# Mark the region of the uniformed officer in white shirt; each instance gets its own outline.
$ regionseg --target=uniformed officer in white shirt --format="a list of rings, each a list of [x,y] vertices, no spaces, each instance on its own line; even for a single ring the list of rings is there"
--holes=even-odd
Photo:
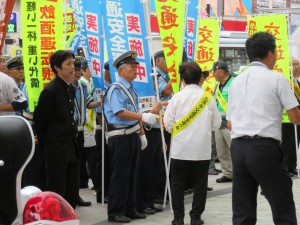
[[[13,79],[7,75],[1,72],[0,73],[0,116],[3,115],[15,115],[15,111],[19,111],[27,109],[28,103],[26,99],[22,93],[18,88],[15,83]],[[2,65],[6,62],[1,54],[0,58],[0,62],[1,66],[0,67],[5,67]]]
[[[233,225],[245,225],[256,224],[257,194],[259,184],[271,207],[274,224],[295,225],[297,224],[295,205],[293,198],[292,185],[292,181],[289,174],[285,169],[283,163],[282,151],[279,144],[281,140],[281,128],[283,108],[287,111],[289,117],[292,123],[296,124],[300,124],[300,113],[297,107],[298,103],[286,78],[281,74],[272,71],[276,62],[276,47],[275,38],[270,34],[266,32],[258,32],[246,40],[246,49],[251,65],[247,70],[235,78],[229,89],[228,113],[227,114],[228,126],[232,128],[231,133],[232,140],[231,149],[233,169],[233,187],[232,192],[233,214]]]

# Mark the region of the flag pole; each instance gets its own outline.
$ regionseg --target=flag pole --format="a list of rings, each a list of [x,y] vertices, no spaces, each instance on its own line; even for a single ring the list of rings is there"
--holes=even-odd
[[[147,31],[149,43],[149,52],[153,63],[152,67],[153,71],[152,76],[154,76],[155,88],[156,94],[156,98],[159,102],[159,99],[158,80],[155,66],[154,52],[153,45],[153,37],[151,34],[150,13],[150,9],[149,0],[142,0],[143,5],[146,18],[145,17]],[[169,172],[167,164],[166,147],[164,133],[164,131],[162,123],[162,110],[160,110],[159,115],[161,136],[162,140],[162,146],[163,150],[164,160],[166,175],[166,188],[168,189],[169,195],[170,209],[172,213],[172,207],[171,192],[169,178]],[[163,208],[167,207],[166,206],[166,192],[164,196]]]

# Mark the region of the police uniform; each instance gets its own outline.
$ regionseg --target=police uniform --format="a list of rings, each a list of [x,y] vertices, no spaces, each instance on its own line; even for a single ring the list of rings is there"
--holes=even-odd
[[[1,72],[0,73],[0,105],[3,104],[12,104],[13,108],[16,110],[22,110],[27,108],[28,104],[26,99],[22,93],[18,88],[15,83],[13,79],[7,75]],[[15,115],[15,112],[0,112],[0,116],[7,115]]]
[[[86,166],[86,156],[84,146],[84,125],[86,121],[86,106],[93,100],[91,96],[89,95],[88,94],[87,86],[83,83],[82,82],[78,82],[77,86],[73,85],[75,88],[75,98],[76,96],[74,103],[75,107],[74,114],[75,118],[78,128],[78,133],[77,140],[79,149],[80,157],[80,188],[87,188],[88,186],[88,176]],[[76,68],[81,68],[81,63],[84,59],[84,57],[80,56],[76,56],[74,62],[75,69]]]
[[[97,195],[96,199],[98,203],[102,203],[102,128],[102,124],[99,124],[101,128],[96,130],[96,135],[95,135],[99,153],[97,159],[96,178],[96,182],[95,186],[97,194]],[[108,201],[109,179],[110,181],[110,164],[108,147],[106,142],[104,140],[104,194],[104,202],[107,203]],[[100,106],[95,109],[98,119],[100,116],[102,120],[102,117],[103,108],[104,107]],[[106,80],[104,80],[104,87],[105,91],[110,87],[111,83]],[[107,60],[104,64],[104,68],[105,70],[109,70],[109,64]],[[100,123],[102,121],[96,120]]]
[[[17,56],[16,56],[12,58],[7,61],[7,69],[9,70],[14,69],[20,67],[24,67],[23,60],[23,56],[21,55]],[[23,91],[24,87],[24,82],[17,83],[15,80],[16,84],[21,91]]]
[[[115,83],[113,83],[107,91],[104,103],[104,114],[106,119],[108,130],[108,145],[110,154],[111,172],[111,176],[109,190],[109,195],[108,210],[109,222],[119,217],[131,217],[136,215],[134,196],[135,175],[137,152],[141,148],[141,144],[138,133],[140,129],[139,122],[138,120],[126,120],[119,118],[116,114],[121,111],[127,110],[133,112],[138,112],[138,97],[132,84],[128,82],[119,75],[116,80],[127,89],[125,90]],[[113,66],[119,68],[120,65],[128,63],[138,63],[136,60],[136,51],[128,51],[120,56],[114,61]]]

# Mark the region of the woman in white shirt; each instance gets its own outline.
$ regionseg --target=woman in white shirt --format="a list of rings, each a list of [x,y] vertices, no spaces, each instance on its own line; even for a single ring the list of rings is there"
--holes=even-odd
[[[184,191],[187,175],[187,171],[192,171],[194,187],[193,205],[190,213],[191,221],[191,225],[196,225],[204,223],[201,216],[205,208],[209,164],[211,156],[211,132],[219,128],[221,124],[221,118],[217,108],[215,100],[211,93],[205,92],[199,85],[202,72],[197,63],[193,62],[183,62],[180,67],[180,72],[181,78],[185,87],[181,92],[176,93],[170,101],[165,113],[164,119],[166,131],[172,132],[171,151],[171,182],[172,204],[174,212],[174,219],[172,222],[173,225],[180,225],[184,224]]]

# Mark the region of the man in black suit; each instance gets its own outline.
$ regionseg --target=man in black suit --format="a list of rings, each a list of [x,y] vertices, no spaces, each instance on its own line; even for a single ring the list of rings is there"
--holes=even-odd
[[[62,50],[58,50],[50,57],[50,66],[55,75],[55,79],[49,83],[45,89],[41,92],[38,103],[34,113],[34,121],[39,143],[44,152],[44,156],[46,164],[47,184],[46,190],[55,192],[59,194],[67,200],[74,209],[78,203],[79,189],[79,152],[76,140],[77,132],[77,125],[74,119],[74,106],[75,88],[69,84],[74,73],[74,55],[68,51]]]

